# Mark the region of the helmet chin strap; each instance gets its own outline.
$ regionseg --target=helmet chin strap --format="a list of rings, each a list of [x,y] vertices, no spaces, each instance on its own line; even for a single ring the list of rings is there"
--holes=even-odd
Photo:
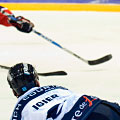
[[[19,97],[16,92],[12,89],[14,96],[16,96],[18,98]]]
[[[36,87],[40,87],[40,83],[37,79],[36,81],[35,79]]]

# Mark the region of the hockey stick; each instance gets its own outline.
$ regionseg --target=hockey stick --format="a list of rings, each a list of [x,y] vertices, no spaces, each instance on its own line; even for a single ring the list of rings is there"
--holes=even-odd
[[[38,73],[39,76],[49,76],[62,75],[66,75],[68,74],[64,71],[56,71],[54,72],[42,73]],[[2,65],[0,65],[0,69],[1,68],[9,70],[10,68],[10,67]]]
[[[45,36],[41,33],[35,30],[33,30],[34,33],[40,36],[46,40],[60,48],[74,56],[86,63],[90,65],[95,65],[103,63],[111,59],[112,57],[112,55],[110,54],[107,55],[95,60],[87,60],[81,57],[69,50],[63,47],[59,44]],[[22,23],[19,23],[21,21],[18,21],[15,17],[11,16],[7,16],[14,21],[18,22],[20,25]]]
[[[45,36],[41,33],[35,30],[33,30],[34,33],[40,36],[46,40],[60,48],[65,51],[71,54],[84,62],[90,65],[95,65],[103,63],[111,59],[112,57],[112,55],[110,54],[107,55],[95,60],[87,60],[81,57],[69,50],[63,47],[59,44]]]

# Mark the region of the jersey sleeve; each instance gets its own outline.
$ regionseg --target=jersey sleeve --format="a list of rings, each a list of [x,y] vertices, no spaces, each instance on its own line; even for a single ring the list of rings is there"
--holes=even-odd
[[[8,18],[4,13],[8,14],[9,15],[13,15],[11,11],[4,7],[0,6],[0,24],[6,26],[13,26],[9,23]]]

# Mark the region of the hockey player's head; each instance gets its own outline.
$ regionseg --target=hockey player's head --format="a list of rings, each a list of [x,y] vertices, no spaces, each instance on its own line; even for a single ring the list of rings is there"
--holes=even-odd
[[[10,68],[10,69],[8,73],[7,80],[9,84],[11,89],[12,89],[15,96],[18,97],[20,96],[33,87],[40,86],[38,81],[39,79],[38,75],[35,69],[32,65],[24,63],[21,63],[17,64]]]

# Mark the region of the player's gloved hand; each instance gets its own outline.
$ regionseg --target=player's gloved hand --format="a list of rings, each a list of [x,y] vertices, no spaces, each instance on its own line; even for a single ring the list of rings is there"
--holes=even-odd
[[[20,31],[22,32],[29,33],[31,32],[34,26],[34,24],[29,20],[21,16],[19,16],[15,18],[17,20],[11,19],[10,18],[9,22]]]
[[[4,7],[0,6],[0,24],[6,26],[12,26],[9,22],[9,17],[7,16],[14,16],[11,11]]]

